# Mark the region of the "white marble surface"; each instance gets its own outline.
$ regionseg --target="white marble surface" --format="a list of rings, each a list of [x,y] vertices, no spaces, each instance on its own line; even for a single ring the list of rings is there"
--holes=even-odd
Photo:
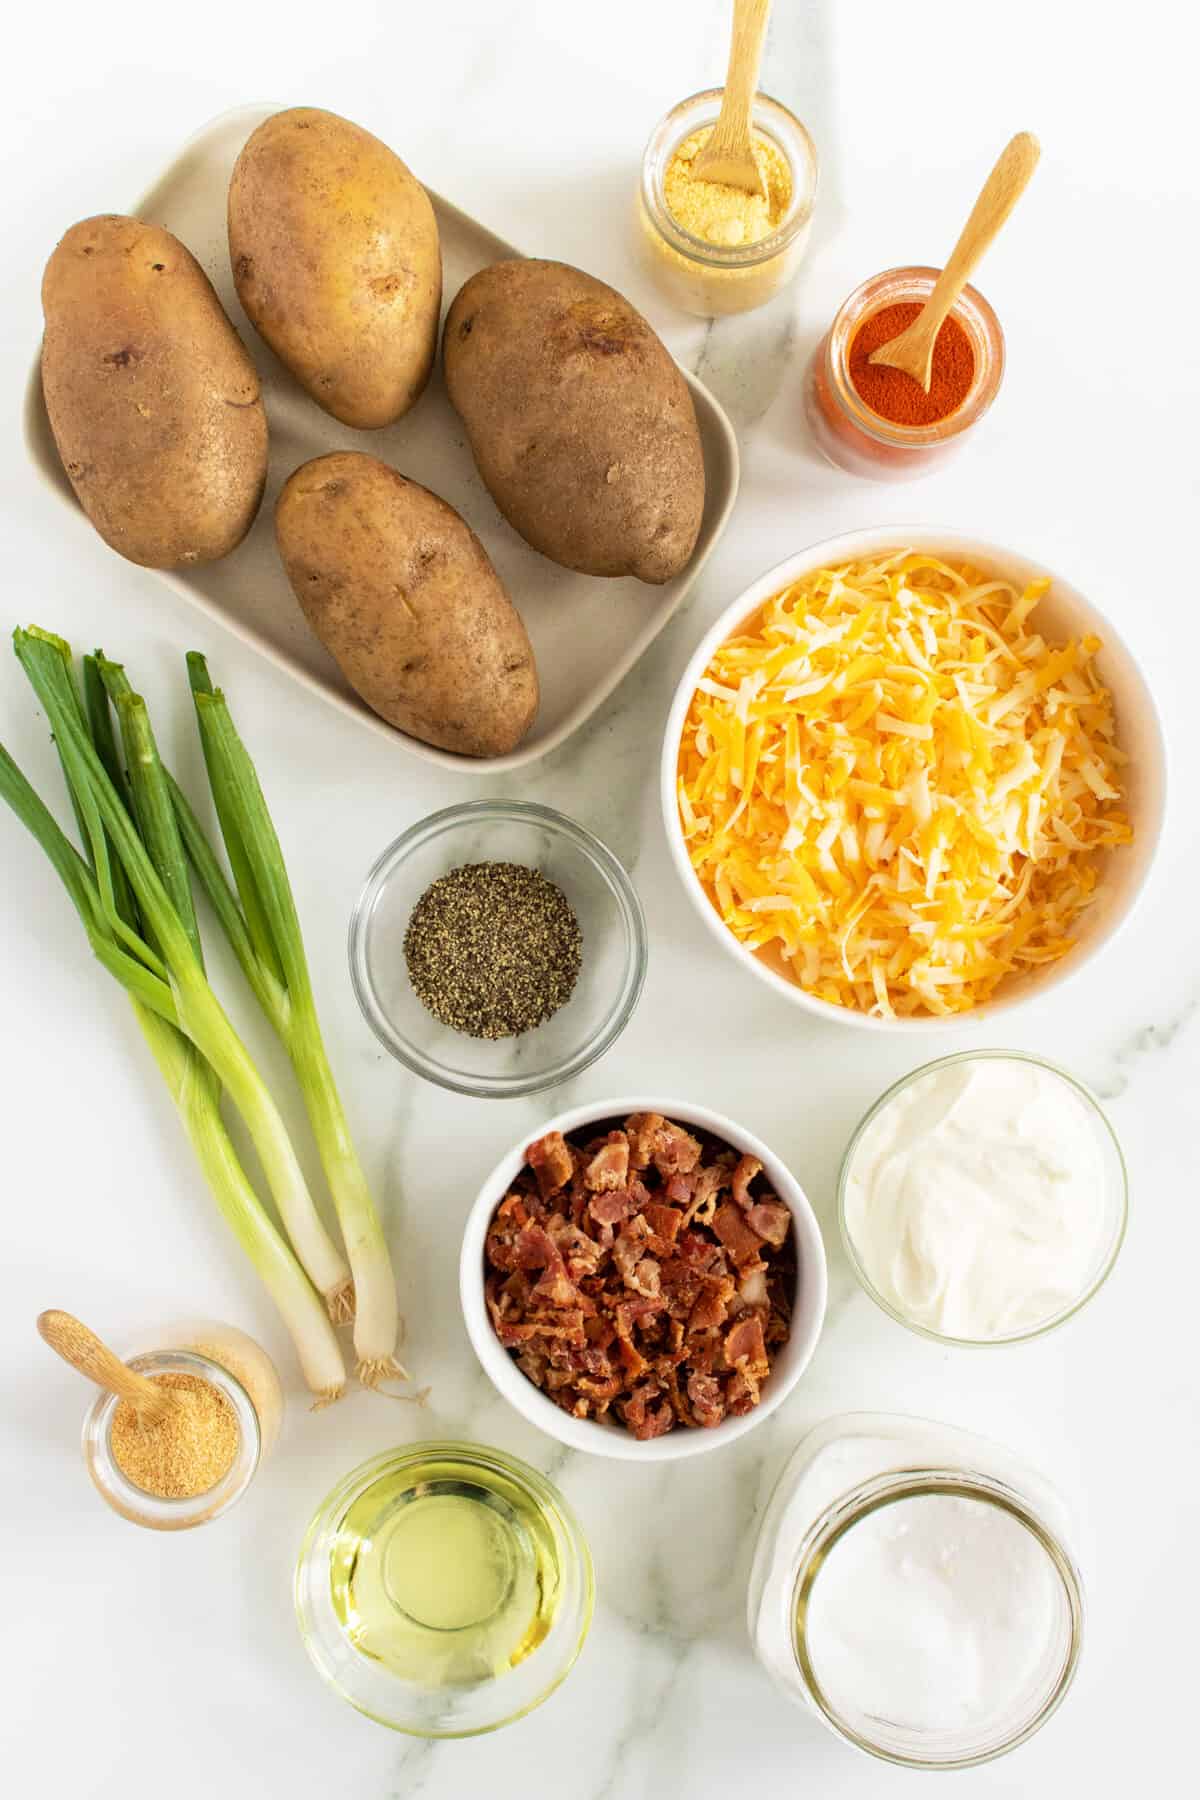
[[[610,0],[599,8],[537,0],[461,0],[454,7],[293,5],[287,16],[219,0],[190,11],[66,1],[8,26],[0,133],[7,186],[2,346],[6,428],[1,449],[6,625],[33,618],[130,662],[177,761],[197,773],[178,654],[202,643],[253,746],[290,859],[332,1048],[391,1233],[417,1372],[434,1387],[425,1415],[359,1394],[318,1417],[305,1412],[288,1344],[210,1205],[124,1001],[92,966],[58,884],[14,822],[0,818],[4,1234],[0,1448],[5,1534],[0,1759],[7,1791],[111,1800],[263,1795],[594,1800],[828,1791],[873,1800],[913,1779],[847,1751],[777,1696],[750,1656],[742,1598],[756,1516],[789,1447],[806,1426],[841,1408],[910,1409],[1001,1437],[1055,1478],[1080,1511],[1092,1608],[1077,1689],[1040,1737],[1011,1759],[958,1778],[957,1791],[993,1796],[1178,1792],[1191,1756],[1199,1464],[1195,1349],[1197,1008],[1196,489],[1195,227],[1194,28],[1168,0],[1097,13],[1014,0],[998,14],[946,0],[903,8],[778,0],[763,82],[810,122],[824,156],[819,231],[800,285],[761,315],[709,329],[660,305],[632,266],[624,235],[640,143],[667,105],[722,75],[725,7],[716,0]],[[61,230],[88,212],[119,209],[199,122],[256,98],[323,103],[374,127],[438,188],[527,250],[578,262],[625,288],[732,411],[745,452],[741,505],[692,602],[588,730],[522,779],[493,783],[426,770],[297,690],[230,638],[181,614],[153,576],[120,563],[33,487],[14,426],[20,386],[38,333],[38,270]],[[659,732],[673,683],[700,629],[750,578],[791,549],[841,528],[916,517],[975,528],[1062,566],[1116,619],[1145,663],[1172,738],[1172,826],[1137,924],[1079,984],[1011,1019],[1004,1039],[1059,1058],[1108,1098],[1133,1170],[1133,1223],[1119,1267],[1097,1304],[1060,1334],[1026,1348],[952,1354],[894,1327],[854,1287],[831,1224],[835,1170],[850,1128],[881,1087],[916,1061],[905,1042],[811,1022],[738,973],[703,933],[668,870],[653,792]],[[738,1115],[792,1162],[826,1226],[832,1275],[828,1327],[807,1377],[778,1415],[734,1450],[654,1473],[559,1453],[495,1397],[471,1356],[454,1299],[458,1229],[483,1171],[553,1107],[642,1085],[686,1094]],[[576,1673],[544,1710],[498,1737],[432,1748],[369,1725],[325,1692],[308,1666],[291,1620],[290,1565],[308,1513],[344,1469],[394,1441],[447,1432],[504,1445],[554,1473],[578,1509],[594,1545],[601,1599]],[[528,1103],[479,1104],[420,1087],[382,1054],[357,1014],[345,973],[345,921],[367,865],[401,828],[433,807],[493,790],[560,805],[606,837],[634,873],[650,917],[652,965],[640,1012],[615,1051],[569,1090]],[[1042,133],[1043,168],[981,280],[1008,330],[1011,368],[991,421],[959,463],[913,489],[861,486],[813,460],[798,403],[804,358],[839,300],[864,274],[902,260],[937,260],[993,154],[1022,125]],[[118,1337],[179,1308],[225,1316],[263,1335],[286,1370],[291,1402],[280,1452],[245,1504],[218,1527],[172,1539],[139,1532],[105,1512],[86,1487],[75,1442],[85,1394],[33,1336],[35,1312],[67,1305]],[[0,657],[0,734],[49,792],[58,774],[14,661]],[[1167,347],[1135,360],[1118,335],[1153,307]],[[930,1053],[985,1041],[970,1029],[926,1042]]]

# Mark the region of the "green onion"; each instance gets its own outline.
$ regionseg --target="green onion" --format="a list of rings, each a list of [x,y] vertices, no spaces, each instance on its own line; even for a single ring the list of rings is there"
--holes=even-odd
[[[294,1250],[335,1317],[350,1275],[318,1216],[284,1122],[262,1078],[208,983],[198,953],[194,917],[178,913],[160,872],[107,773],[86,730],[71,678],[68,647],[44,633],[17,631],[14,639],[18,656],[47,713],[73,796],[86,817],[95,814],[102,823],[98,833],[88,823],[92,852],[99,857],[106,833],[116,850],[148,936],[165,968],[175,1022],[213,1067],[248,1128]],[[187,882],[180,851],[177,869],[170,866],[173,852],[165,837],[163,809],[152,796],[164,779],[144,702],[133,693],[122,693],[118,707],[136,817],[140,811],[174,891]],[[107,910],[111,885],[97,869]]]
[[[128,739],[139,747],[126,789],[94,668],[85,668],[86,713],[76,690],[66,644],[44,632],[15,633],[18,655],[48,715],[88,853],[86,861],[72,845],[6,750],[0,745],[0,796],[37,840],[66,887],[98,959],[126,989],[223,1214],[260,1274],[296,1344],[306,1379],[320,1402],[338,1397],[344,1385],[344,1363],[326,1313],[294,1255],[264,1210],[239,1160],[220,1115],[220,1077],[229,1070],[236,1078],[258,1149],[274,1157],[281,1182],[296,1161],[277,1113],[204,978],[190,898],[177,883],[182,867],[170,804],[162,805],[161,774],[143,706],[127,708]],[[155,853],[147,852],[133,820],[142,819]]]
[[[205,761],[219,824],[237,889],[235,894],[178,786],[171,787],[182,838],[198,876],[258,1000],[290,1056],[302,1092],[342,1232],[354,1282],[355,1312],[354,1340],[359,1378],[368,1386],[405,1373],[395,1356],[400,1328],[396,1290],[386,1242],[353,1141],[322,1038],[298,916],[280,845],[252,762],[234,726],[224,695],[212,687],[204,657],[194,652],[187,659]]]

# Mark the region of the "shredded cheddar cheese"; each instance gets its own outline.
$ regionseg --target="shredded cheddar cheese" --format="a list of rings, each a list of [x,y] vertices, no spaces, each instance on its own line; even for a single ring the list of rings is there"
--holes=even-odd
[[[1093,666],[1097,638],[1049,645],[1030,622],[1049,581],[1035,581],[1024,592],[974,569],[899,550],[882,558],[819,571],[773,597],[743,631],[720,646],[696,688],[681,737],[678,789],[680,819],[693,868],[726,926],[743,943],[822,1000],[880,1016],[949,1015],[977,1006],[1005,979],[1060,958],[1072,945],[1072,928],[1095,894],[1099,853],[1132,841],[1123,810],[1112,703]]]

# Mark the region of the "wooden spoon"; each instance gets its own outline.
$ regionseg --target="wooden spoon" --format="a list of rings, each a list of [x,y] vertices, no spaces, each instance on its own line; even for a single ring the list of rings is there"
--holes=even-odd
[[[928,393],[930,389],[934,348],[939,330],[971,274],[1009,216],[1033,174],[1041,152],[1036,136],[1024,131],[1013,137],[994,165],[950,257],[918,316],[904,331],[875,350],[868,360],[873,364],[884,364],[909,374]]]
[[[141,1424],[159,1423],[172,1409],[175,1403],[169,1391],[131,1369],[88,1328],[71,1314],[56,1310],[47,1310],[38,1317],[37,1328],[44,1341],[75,1369],[134,1408]]]
[[[771,0],[734,0],[734,19],[728,68],[719,116],[707,142],[692,163],[692,173],[697,178],[734,187],[756,196],[765,194],[764,178],[754,153],[751,132],[751,114]]]

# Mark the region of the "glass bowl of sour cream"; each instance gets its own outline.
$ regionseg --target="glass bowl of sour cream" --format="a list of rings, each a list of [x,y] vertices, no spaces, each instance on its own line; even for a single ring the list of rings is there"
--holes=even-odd
[[[899,1323],[943,1343],[974,1345],[1022,1342],[1051,1330],[1076,1313],[1099,1290],[1115,1263],[1127,1225],[1129,1181],[1116,1133],[1094,1095],[1066,1071],[1027,1052],[988,1050],[950,1056],[923,1066],[896,1083],[870,1109],[852,1138],[840,1171],[838,1210],[843,1241],[854,1272],[867,1293]]]

